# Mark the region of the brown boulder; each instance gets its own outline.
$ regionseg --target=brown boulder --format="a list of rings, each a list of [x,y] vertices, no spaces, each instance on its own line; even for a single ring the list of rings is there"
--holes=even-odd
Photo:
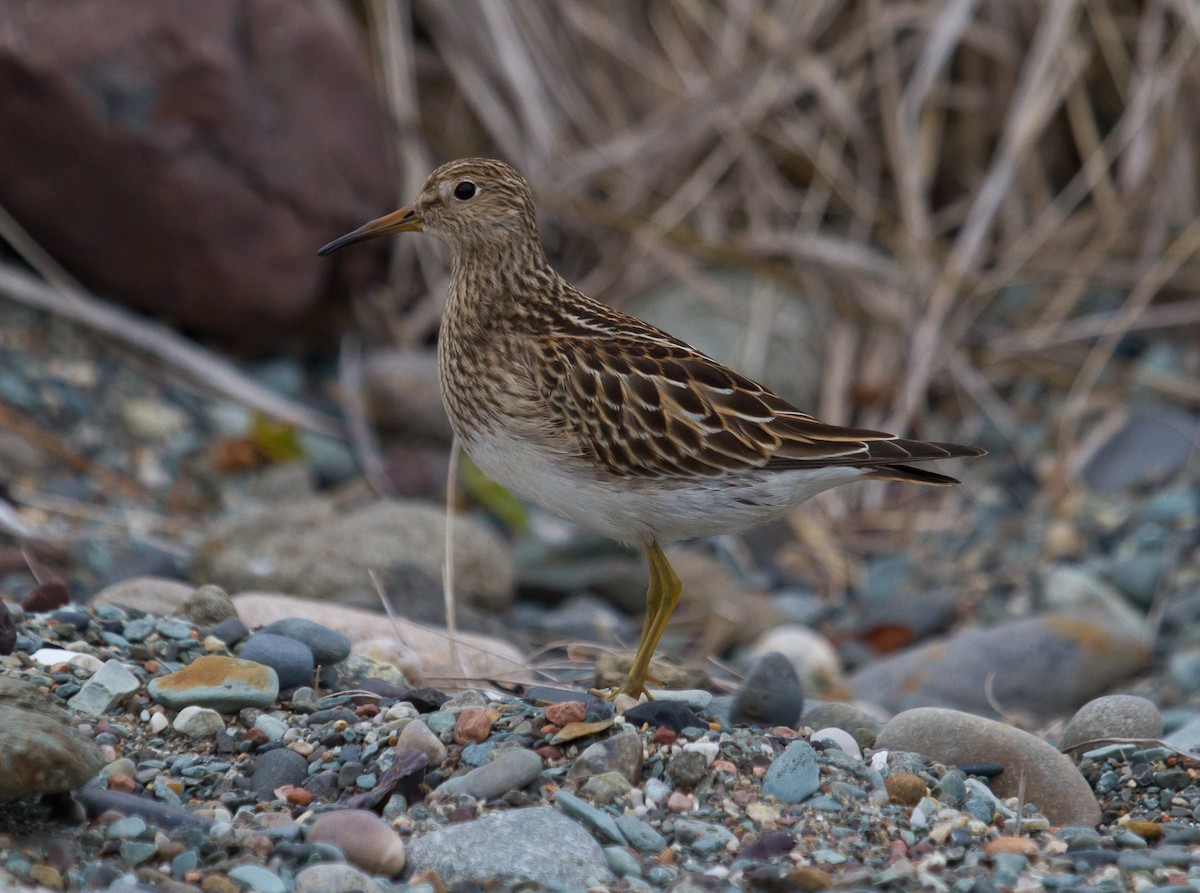
[[[274,0],[81,0],[68,4],[0,2],[0,201],[73,275],[106,296],[235,344],[267,343],[282,331],[315,321],[331,300],[378,274],[380,254],[352,253],[332,267],[314,253],[326,240],[394,206],[385,141],[385,122],[362,50],[349,34],[303,4]]]

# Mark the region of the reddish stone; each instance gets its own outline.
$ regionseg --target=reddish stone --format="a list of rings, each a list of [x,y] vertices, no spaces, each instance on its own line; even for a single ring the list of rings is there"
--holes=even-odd
[[[135,792],[136,788],[136,782],[134,778],[128,775],[121,773],[113,773],[108,776],[107,783],[107,789],[131,794]]]
[[[68,604],[70,600],[70,594],[65,582],[57,578],[51,578],[38,585],[21,600],[21,607],[25,610],[32,613],[40,613],[54,610]]]
[[[453,740],[460,745],[483,742],[489,736],[492,728],[492,721],[485,707],[467,707],[458,716],[453,735]]]
[[[355,711],[356,715],[362,717],[371,717],[376,716],[379,712],[379,707],[373,703],[367,703],[357,707]]]
[[[290,804],[300,806],[308,806],[313,801],[313,795],[305,789],[300,787],[291,787],[286,793],[286,801]]]
[[[380,274],[386,245],[325,260],[314,254],[320,244],[397,206],[387,155],[386,121],[356,29],[335,5],[315,6],[283,0],[78,0],[68,4],[0,3],[0,201],[47,251],[92,289],[136,308],[170,318],[198,331],[238,344],[274,344],[283,330],[319,320],[322,310]]]
[[[562,751],[558,746],[552,745],[545,745],[534,750],[547,761],[555,761],[562,758]]]
[[[586,717],[586,708],[582,701],[568,701],[549,705],[544,709],[545,717],[547,722],[561,728],[572,722],[583,722]]]
[[[660,745],[671,745],[677,740],[678,736],[674,730],[668,727],[660,726],[653,733],[651,737],[651,742]]]

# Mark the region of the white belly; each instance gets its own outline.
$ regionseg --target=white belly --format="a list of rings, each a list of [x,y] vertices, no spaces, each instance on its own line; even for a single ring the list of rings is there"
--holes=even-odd
[[[796,505],[829,488],[862,478],[863,470],[843,467],[777,472],[758,472],[690,480],[685,484],[636,479],[612,482],[592,473],[569,473],[564,458],[549,454],[504,431],[493,430],[484,436],[464,443],[465,450],[480,469],[492,479],[552,513],[618,541],[643,544],[652,541],[668,543],[693,537],[731,533],[780,518]]]

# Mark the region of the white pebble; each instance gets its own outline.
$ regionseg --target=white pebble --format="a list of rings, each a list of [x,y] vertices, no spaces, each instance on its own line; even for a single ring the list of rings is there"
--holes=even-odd
[[[153,733],[158,734],[162,733],[169,726],[169,721],[165,715],[161,713],[153,713],[149,719],[149,727]]]
[[[177,716],[172,727],[178,732],[192,738],[199,738],[212,737],[224,728],[224,723],[220,714],[214,710],[193,705],[182,709]]]
[[[811,737],[811,741],[829,741],[833,743],[847,755],[860,760],[862,756],[861,751],[853,736],[844,730],[836,727],[827,727],[814,732]]]

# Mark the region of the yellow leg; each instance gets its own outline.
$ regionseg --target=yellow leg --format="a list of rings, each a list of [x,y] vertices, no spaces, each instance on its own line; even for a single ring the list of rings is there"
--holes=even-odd
[[[646,599],[647,609],[639,646],[627,679],[620,692],[636,698],[643,693],[651,659],[680,596],[681,585],[658,543],[653,541],[646,548],[650,574],[650,581]]]

